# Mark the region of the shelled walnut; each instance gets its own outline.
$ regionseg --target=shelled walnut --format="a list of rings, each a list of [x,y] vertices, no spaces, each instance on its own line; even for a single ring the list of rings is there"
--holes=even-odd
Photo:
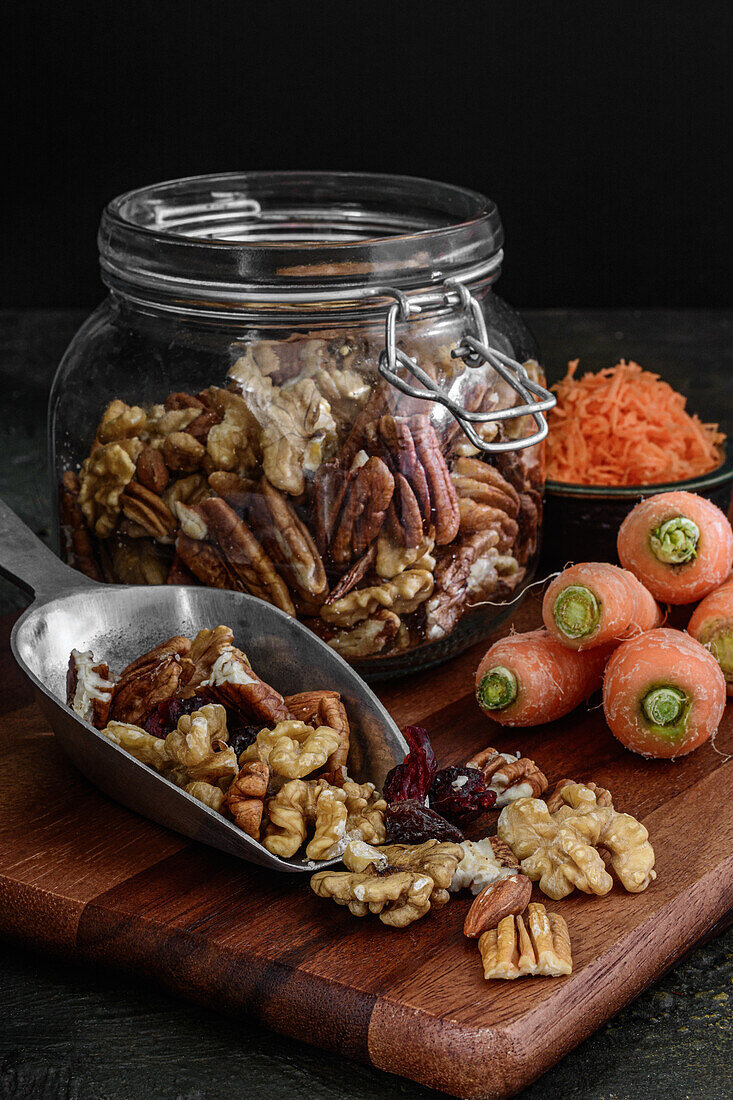
[[[347,906],[354,915],[378,914],[382,923],[401,929],[424,915],[432,908],[440,908],[449,901],[448,888],[462,854],[460,845],[429,841],[419,845],[390,845],[375,847],[357,842],[350,843],[342,856],[347,872],[326,871],[313,875],[310,886],[318,896],[332,898],[337,904]]]
[[[603,849],[609,853],[611,865],[625,889],[630,892],[642,892],[656,878],[654,853],[644,826],[631,816],[599,804],[597,793],[582,784],[568,783],[560,789],[562,803],[552,814],[545,802],[532,798],[522,798],[512,802],[503,809],[498,822],[498,834],[510,847],[520,861],[521,870],[551,898],[561,899],[576,889],[603,896],[611,890],[613,881],[598,850]]]

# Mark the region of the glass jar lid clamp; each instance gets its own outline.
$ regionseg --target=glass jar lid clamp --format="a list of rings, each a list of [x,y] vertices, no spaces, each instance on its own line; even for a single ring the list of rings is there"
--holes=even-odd
[[[380,374],[403,393],[417,399],[430,400],[441,404],[451,413],[474,447],[484,452],[499,452],[520,450],[540,442],[547,436],[548,426],[544,413],[556,405],[556,398],[549,391],[532,380],[522,364],[489,345],[485,321],[480,304],[457,276],[443,281],[444,289],[409,296],[396,288],[386,287],[375,288],[375,292],[396,299],[388,308],[385,329],[385,348],[380,356],[378,368]],[[398,320],[406,322],[426,308],[437,305],[459,306],[469,312],[475,328],[475,335],[467,333],[460,344],[450,352],[452,357],[462,359],[469,369],[489,364],[522,399],[521,404],[498,410],[473,412],[458,403],[446,392],[409,356],[396,345],[396,328]],[[487,442],[471,426],[475,423],[499,422],[526,415],[533,417],[537,430],[529,436],[496,442]],[[419,388],[411,384],[397,372],[400,366],[421,384]]]

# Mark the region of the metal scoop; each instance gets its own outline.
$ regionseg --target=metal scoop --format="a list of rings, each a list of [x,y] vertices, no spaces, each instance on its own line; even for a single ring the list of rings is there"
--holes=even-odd
[[[352,736],[348,771],[359,781],[371,780],[380,789],[386,774],[407,753],[407,745],[389,714],[366,684],[340,656],[305,627],[270,604],[243,593],[188,586],[122,586],[96,583],[62,563],[1,500],[0,505],[0,573],[36,597],[16,624],[11,637],[11,648],[60,744],[75,766],[95,785],[128,808],[182,834],[253,863],[287,872],[311,871],[339,861],[281,860],[234,824],[119,748],[66,705],[66,675],[71,649],[88,650],[116,671],[161,641],[176,634],[192,636],[200,629],[222,623],[231,627],[237,644],[246,652],[254,668],[284,695],[326,687],[340,692],[350,720]]]

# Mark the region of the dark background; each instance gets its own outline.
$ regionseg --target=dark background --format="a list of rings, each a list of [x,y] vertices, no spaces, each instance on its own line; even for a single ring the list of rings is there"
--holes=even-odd
[[[731,7],[729,0],[666,0],[611,3],[496,0],[465,2],[314,2],[178,0],[85,3],[15,5],[6,26],[4,169],[2,173],[5,251],[0,302],[6,306],[92,306],[103,293],[97,276],[95,234],[101,208],[114,194],[157,180],[201,172],[256,168],[331,168],[399,172],[462,183],[488,193],[500,206],[508,242],[501,291],[516,306],[730,306],[730,195]]]

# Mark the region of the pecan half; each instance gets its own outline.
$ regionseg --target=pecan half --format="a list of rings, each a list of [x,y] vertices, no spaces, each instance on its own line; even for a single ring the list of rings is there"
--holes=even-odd
[[[410,417],[410,425],[418,458],[425,472],[430,492],[431,508],[431,519],[436,532],[435,536],[437,545],[445,545],[453,541],[458,533],[460,521],[457,494],[441,451],[439,441],[428,417],[423,415]]]
[[[179,503],[176,507],[182,527],[177,543],[177,551],[186,566],[208,586],[244,590],[277,606],[292,616],[296,613],[286,585],[279,576],[271,560],[244,521],[221,498],[211,497],[190,508]]]
[[[317,545],[321,554],[326,554],[332,540],[335,527],[340,513],[349,479],[348,471],[342,468],[336,460],[322,463],[315,475],[313,483],[313,523]]]
[[[134,725],[142,725],[155,707],[171,698],[177,691],[183,670],[181,659],[191,648],[190,640],[181,636],[175,636],[134,661],[124,669],[116,685],[110,710],[110,719]]]
[[[253,717],[273,725],[281,721],[291,720],[292,716],[282,696],[254,672],[244,654],[233,645],[223,649],[213,665],[209,677],[200,686],[209,688],[228,706],[233,708],[246,717]]]
[[[170,541],[177,527],[175,516],[160,497],[133,479],[119,498],[123,514],[145,532],[160,541]]]
[[[351,567],[340,579],[323,602],[327,604],[334,602],[352,590],[369,572],[377,556],[377,544],[373,543],[369,548]]]
[[[394,479],[385,463],[379,457],[373,456],[350,472],[342,513],[336,528],[331,546],[331,556],[337,565],[346,565],[365,552],[370,545],[378,536],[394,491]]]
[[[502,753],[489,746],[468,760],[466,766],[478,769],[482,774],[487,785],[497,793],[496,807],[499,808],[520,797],[538,797],[548,788],[548,780],[532,759],[521,757],[516,757],[509,753]]]
[[[300,519],[289,500],[263,477],[260,483],[258,494],[252,496],[249,515],[256,534],[286,582],[306,599],[318,600],[326,594],[328,585],[322,559],[308,529]]]
[[[477,503],[491,506],[499,509],[516,519],[520,509],[520,497],[516,490],[495,467],[478,459],[467,457],[459,457],[453,464],[451,477],[459,497],[471,499]]]

